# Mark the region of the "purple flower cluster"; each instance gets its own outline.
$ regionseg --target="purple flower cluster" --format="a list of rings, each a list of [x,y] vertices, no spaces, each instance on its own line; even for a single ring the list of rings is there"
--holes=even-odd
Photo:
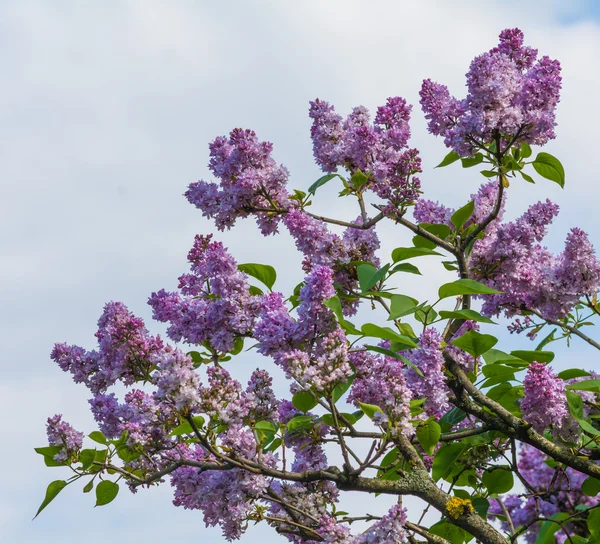
[[[186,509],[201,510],[204,515],[204,520],[207,526],[220,526],[226,539],[230,541],[240,538],[245,529],[245,522],[254,507],[254,503],[262,497],[269,486],[269,479],[265,476],[241,469],[202,471],[192,467],[181,467],[171,474],[171,483],[175,490],[173,503]],[[226,431],[223,442],[226,447],[235,454],[251,460],[256,459],[258,449],[252,432],[234,424]],[[195,450],[188,450],[184,456],[188,459],[200,462],[211,461],[200,447]],[[275,458],[270,454],[261,456],[261,462],[267,466],[275,466]]]
[[[524,398],[521,403],[521,409],[525,420],[531,423],[536,431],[541,432],[552,427],[561,428],[569,414],[567,403],[565,385],[563,380],[559,378],[543,363],[533,362],[529,367],[524,382]]]
[[[325,266],[315,266],[305,280],[305,284],[300,291],[300,304],[297,310],[298,318],[295,322],[289,314],[281,295],[273,293],[265,296],[261,305],[260,317],[254,329],[253,337],[261,342],[258,348],[261,353],[273,356],[277,364],[285,371],[288,378],[294,380],[302,388],[314,388],[321,392],[327,392],[338,383],[344,382],[353,374],[348,359],[347,341],[343,331],[338,328],[333,312],[323,304],[328,299],[335,295],[332,269]]]
[[[245,274],[239,271],[236,262],[220,242],[213,242],[210,236],[196,236],[194,245],[188,256],[192,273],[181,275],[179,287],[182,294],[161,290],[152,294],[148,302],[153,309],[153,315],[156,320],[169,323],[168,334],[171,339],[178,342],[183,340],[192,344],[201,344],[208,343],[211,348],[225,352],[232,350],[236,338],[250,333],[255,318],[256,308],[256,299],[249,294],[249,285]]]
[[[414,429],[410,421],[410,409],[409,404],[413,396],[411,389],[407,386],[403,363],[391,357],[375,355],[365,351],[356,351],[351,354],[351,360],[356,369],[356,377],[353,382],[347,402],[353,402],[358,408],[359,402],[378,406],[382,411],[382,415],[376,415],[376,422],[380,425],[385,427],[389,424],[393,432],[410,436],[414,434]]]
[[[407,148],[410,132],[409,124],[411,107],[401,97],[389,97],[385,105],[378,108],[374,123],[371,125],[369,111],[361,106],[355,107],[344,121],[335,111],[334,107],[328,103],[318,99],[311,102],[309,114],[313,122],[311,130],[315,160],[326,172],[336,171],[338,167],[344,168],[352,175],[359,169],[370,177],[368,188],[386,201],[385,210],[392,215],[400,208],[413,203],[418,197],[421,182],[414,175],[421,172],[421,162],[416,149]]]
[[[224,136],[218,137],[210,144],[210,159],[209,168],[219,180],[219,184],[202,181],[191,183],[185,195],[189,201],[202,211],[204,216],[215,219],[217,227],[221,230],[232,227],[238,217],[244,217],[258,209],[269,209],[274,206],[279,209],[287,209],[289,196],[285,188],[288,177],[288,170],[281,165],[277,165],[272,156],[272,143],[259,141],[253,130],[233,129],[228,138]],[[257,214],[257,221],[264,235],[276,233],[279,219],[278,214]]]
[[[125,305],[119,302],[111,302],[106,305],[98,324],[99,328],[96,334],[99,346],[98,351],[87,352],[82,348],[65,344],[55,344],[51,357],[63,370],[72,373],[75,382],[86,384],[94,394],[104,392],[110,386],[120,380],[127,386],[141,379],[146,379],[153,366],[153,358],[164,348],[161,339],[149,335],[142,320],[129,312]]]
[[[526,496],[508,495],[502,499],[515,528],[520,526],[532,524],[524,535],[525,541],[531,544],[535,543],[542,524],[532,523],[541,516],[548,518],[560,512],[574,515],[579,508],[597,505],[597,497],[591,497],[582,493],[581,488],[583,482],[587,476],[570,468],[563,470],[559,468],[554,469],[545,463],[546,455],[531,446],[522,446],[518,466],[521,475],[535,491],[540,492],[540,496]],[[570,535],[589,536],[584,525],[574,524],[567,524],[565,527]],[[496,500],[491,500],[490,505],[490,514],[504,515],[503,510]],[[555,534],[557,543],[562,544],[568,541],[567,534],[563,531],[559,531]],[[502,522],[502,528],[508,531],[508,522]]]
[[[425,398],[424,408],[426,416],[437,418],[441,417],[450,407],[448,399],[449,392],[442,368],[444,364],[443,355],[440,349],[442,338],[438,331],[433,328],[427,328],[420,337],[419,348],[410,351],[407,357],[422,373],[422,377],[411,367],[407,367],[405,374],[407,386],[412,392],[414,398]]]
[[[406,520],[406,510],[399,505],[394,505],[385,516],[375,523],[365,532],[351,541],[351,544],[392,544],[408,542],[408,535],[404,527]]]
[[[376,252],[380,245],[379,240],[374,227],[367,229],[348,227],[343,233],[341,237],[329,231],[324,223],[310,216],[306,213],[298,209],[293,209],[284,216],[284,222],[295,241],[297,247],[304,255],[303,268],[308,274],[316,264],[332,268],[335,274],[334,281],[342,291],[350,293],[356,290],[358,285],[356,266],[349,264],[358,261],[370,262],[378,268],[379,262]],[[343,301],[343,310],[346,315],[351,315],[356,312],[359,300]],[[358,217],[353,223],[357,225],[363,224],[362,218]]]
[[[190,414],[198,405],[200,401],[199,391],[200,387],[200,380],[194,369],[193,363],[190,357],[179,350],[168,347],[154,357],[154,361],[159,368],[154,378],[157,387],[156,398],[162,401],[172,402],[178,411]]]
[[[79,451],[82,447],[84,434],[75,430],[70,424],[62,420],[62,415],[59,414],[47,419],[47,433],[48,441],[50,446],[60,446],[61,450],[53,457],[56,462],[63,463],[73,458]]]
[[[543,239],[552,220],[558,213],[558,206],[547,200],[533,205],[517,220],[506,223],[493,222],[488,229],[485,236],[474,245],[470,264],[472,277],[504,293],[500,295],[486,296],[482,311],[488,315],[495,315],[503,311],[508,317],[520,313],[524,307],[538,310],[547,318],[560,319],[569,313],[582,296],[593,296],[600,287],[600,263],[587,236],[582,230],[575,228],[568,234],[564,251],[556,257],[540,244]]]
[[[450,95],[447,87],[428,79],[423,82],[420,101],[431,134],[444,136],[446,145],[462,156],[471,156],[482,146],[490,143],[496,138],[501,140],[505,145],[525,142],[531,144],[542,145],[555,137],[555,110],[559,100],[561,86],[560,63],[545,56],[537,60],[537,51],[523,45],[523,33],[518,29],[508,29],[501,32],[499,46],[475,58],[466,76],[468,92],[466,99],[459,100]]]

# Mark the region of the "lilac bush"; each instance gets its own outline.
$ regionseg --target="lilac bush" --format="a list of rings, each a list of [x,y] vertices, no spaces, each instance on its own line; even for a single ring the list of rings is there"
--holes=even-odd
[[[578,367],[557,372],[553,342],[582,341],[600,350],[600,344],[585,332],[599,315],[600,264],[587,234],[578,228],[570,229],[562,252],[554,255],[542,243],[559,207],[542,196],[514,221],[503,221],[511,184],[549,180],[565,186],[565,168],[551,154],[531,150],[555,137],[555,113],[561,90],[560,64],[525,45],[520,29],[503,30],[498,45],[474,59],[468,71],[466,99],[453,98],[445,86],[425,79],[419,96],[430,133],[442,137],[450,151],[438,166],[480,167],[485,180],[479,188],[464,191],[467,202],[457,210],[422,195],[420,152],[409,145],[412,108],[402,97],[391,97],[371,116],[366,107],[355,107],[344,119],[329,102],[316,98],[309,107],[314,158],[325,174],[305,190],[288,188],[288,170],[273,159],[273,147],[250,130],[236,129],[210,143],[210,169],[217,180],[191,183],[185,197],[222,231],[251,215],[265,237],[287,229],[303,257],[298,286],[289,294],[274,290],[278,273],[270,264],[239,263],[212,234],[196,236],[188,256],[190,271],[180,276],[178,291],[156,290],[148,299],[156,321],[166,324],[168,341],[151,334],[145,323],[120,302],[108,302],[98,323],[96,350],[62,343],[56,344],[50,358],[91,392],[89,404],[98,428],[86,437],[57,415],[47,420],[48,445],[35,449],[50,467],[69,467],[71,477],[50,483],[38,515],[66,485],[84,479],[86,493],[94,490],[98,507],[114,501],[122,483],[132,492],[169,482],[176,506],[200,511],[207,526],[219,526],[228,542],[242,538],[250,523],[265,523],[292,543],[387,544],[402,542],[457,543],[553,542],[594,543],[600,538],[600,381],[597,374]],[[441,255],[456,280],[441,285],[433,299],[420,301],[401,291],[403,273],[419,274],[414,258]],[[351,218],[324,217],[311,211],[320,186],[334,183],[358,205]],[[413,232],[413,245],[382,256],[376,227],[384,220]],[[395,497],[395,504],[384,514],[369,502],[362,511],[343,512],[345,495],[349,491]],[[506,319],[509,332],[543,339],[528,350],[499,349],[495,320]],[[252,348],[263,358],[245,386],[235,379],[235,364]],[[438,518],[413,517],[409,497],[419,497]],[[287,380],[289,395],[279,398],[271,372],[274,367]]]

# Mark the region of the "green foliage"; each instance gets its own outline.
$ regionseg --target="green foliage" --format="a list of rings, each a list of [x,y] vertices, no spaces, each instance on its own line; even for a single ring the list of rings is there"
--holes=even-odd
[[[243,264],[239,264],[237,269],[259,280],[271,290],[275,282],[277,277],[275,268],[269,265],[253,263],[247,263]]]

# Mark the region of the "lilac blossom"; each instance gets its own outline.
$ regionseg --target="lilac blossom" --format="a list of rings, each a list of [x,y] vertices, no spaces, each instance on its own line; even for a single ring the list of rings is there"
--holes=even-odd
[[[128,386],[140,379],[146,379],[152,365],[152,358],[164,348],[159,336],[154,337],[149,335],[142,320],[129,312],[125,305],[119,302],[112,302],[105,305],[104,311],[98,323],[99,328],[96,334],[99,346],[98,351],[87,352],[81,347],[56,344],[50,357],[64,370],[72,373],[75,381],[85,383],[94,394],[103,392],[119,380]]]
[[[525,143],[540,145],[555,137],[555,110],[559,99],[561,86],[560,63],[543,56],[536,63],[537,51],[523,45],[523,33],[517,29],[506,29],[500,35],[500,44],[495,48],[475,58],[472,62],[467,75],[468,94],[464,100],[458,100],[451,96],[447,87],[425,79],[420,93],[422,109],[428,122],[429,131],[433,134],[443,136],[446,145],[462,156],[471,156],[482,146],[490,143],[496,138],[501,138],[505,145]]]
[[[225,352],[233,349],[235,338],[249,334],[253,325],[257,308],[255,300],[249,293],[249,286],[246,275],[238,270],[236,262],[220,242],[213,242],[210,236],[196,236],[194,245],[188,256],[191,264],[192,273],[180,276],[180,286],[181,294],[161,290],[152,294],[148,302],[153,309],[153,315],[156,320],[169,323],[168,334],[175,341],[184,341],[195,344],[209,343],[212,348]]]
[[[166,348],[155,358],[155,362],[159,369],[155,374],[154,379],[157,386],[156,398],[173,404],[177,410],[187,414],[196,409],[200,401],[199,391],[200,387],[200,380],[194,369],[191,357],[176,349]]]
[[[227,138],[223,136],[215,139],[210,145],[210,169],[219,180],[219,184],[202,181],[191,183],[186,194],[187,199],[198,208],[202,210],[204,216],[215,219],[217,227],[221,230],[232,227],[238,217],[244,217],[257,208],[269,209],[273,205],[284,210],[287,206],[289,196],[285,188],[289,174],[286,168],[277,164],[271,156],[273,144],[259,141],[253,130],[234,129]],[[279,218],[278,214],[257,214],[257,223],[265,235],[277,232]]]
[[[542,494],[538,497],[528,497],[513,495],[501,497],[515,527],[532,523],[538,518],[539,514],[549,517],[559,512],[565,512],[569,514],[575,514],[575,507],[589,507],[597,504],[597,497],[591,497],[584,494],[581,490],[582,484],[587,476],[570,468],[563,470],[559,468],[551,468],[546,462],[546,455],[532,446],[523,445],[520,452],[518,466],[521,475],[535,491]],[[541,524],[533,523],[524,536],[526,541],[531,544],[535,543]],[[582,532],[581,526],[569,524],[565,526],[570,535],[590,536]],[[490,514],[498,514],[503,515],[502,507],[493,499],[490,504]],[[567,538],[563,530],[556,533],[557,542],[562,544]],[[508,531],[508,523],[502,521],[502,528]]]
[[[425,329],[419,340],[419,347],[410,351],[407,357],[422,373],[422,377],[411,367],[407,367],[405,373],[406,383],[414,398],[425,398],[424,408],[427,416],[438,418],[442,416],[450,407],[448,396],[450,392],[446,384],[443,369],[444,361],[442,352],[440,348],[442,341],[441,335],[432,327]]]
[[[82,447],[84,434],[75,430],[70,424],[62,420],[62,415],[58,414],[48,419],[46,428],[49,446],[58,446],[62,449],[54,456],[54,460],[59,463],[63,463],[72,459],[79,451]]]
[[[408,542],[408,535],[404,527],[406,520],[406,509],[399,505],[394,505],[385,516],[375,523],[364,533],[352,540],[352,544],[392,544]]]
[[[551,369],[542,363],[532,362],[528,368],[527,374],[524,380],[524,398],[520,404],[524,419],[532,424],[534,429],[541,432],[551,427],[561,427],[569,413],[567,403],[565,387],[563,380],[555,376]]]
[[[348,399],[358,407],[360,402],[377,406],[382,410],[382,416],[379,416],[379,422],[382,426],[389,421],[392,431],[409,436],[415,433],[410,421],[410,411],[409,404],[413,396],[412,391],[407,385],[404,373],[403,363],[393,358],[376,355],[363,351],[356,351],[351,354],[351,360],[356,369],[356,377],[353,382]]]

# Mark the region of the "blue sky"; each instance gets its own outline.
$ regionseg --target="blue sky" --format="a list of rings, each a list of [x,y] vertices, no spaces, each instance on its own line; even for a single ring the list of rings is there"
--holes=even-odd
[[[596,127],[600,126],[597,92],[600,84],[600,12],[597,2],[523,2],[430,1],[176,2],[145,0],[125,2],[31,2],[0,4],[0,54],[3,66],[0,88],[1,251],[0,332],[3,348],[0,400],[3,446],[0,450],[0,541],[22,543],[100,544],[111,534],[132,542],[183,538],[222,542],[219,529],[205,529],[200,514],[172,507],[169,486],[132,495],[124,490],[111,506],[93,509],[93,498],[69,487],[35,522],[30,522],[49,482],[66,476],[57,469],[47,469],[32,448],[45,444],[45,418],[59,412],[81,430],[93,431],[86,390],[72,383],[48,358],[53,342],[66,341],[92,348],[96,322],[105,301],[120,300],[149,321],[148,294],[163,287],[171,290],[186,267],[186,255],[195,234],[214,230],[182,196],[188,182],[208,177],[208,141],[236,126],[254,128],[261,138],[274,142],[276,159],[290,168],[292,187],[305,188],[320,175],[312,160],[307,103],[316,96],[333,102],[341,113],[360,103],[374,110],[389,96],[400,95],[417,105],[420,82],[425,76],[447,84],[461,95],[469,59],[494,45],[500,29],[521,26],[529,44],[563,63],[564,91],[559,111],[558,139],[546,149],[561,158],[568,174],[565,192],[550,182],[512,185],[509,194],[509,216],[519,215],[529,203],[551,197],[563,210],[550,232],[547,245],[559,251],[569,227],[580,225],[597,241],[600,226]],[[454,206],[464,203],[480,182],[476,173],[453,168],[432,171],[446,151],[440,141],[428,135],[417,106],[413,114],[413,144],[421,149],[424,163],[423,185],[427,196]],[[249,221],[219,235],[240,262],[265,262],[279,268],[278,288],[286,292],[298,282],[300,258],[287,235],[264,240]],[[402,292],[426,299],[449,276],[433,261],[421,265],[426,276],[406,279]],[[410,243],[409,235],[385,225],[381,230],[384,258],[392,248]],[[336,192],[325,189],[317,208],[340,217],[356,214],[342,205],[330,206]],[[252,528],[246,541],[269,544],[284,541],[267,529]],[[568,359],[593,368],[593,354],[576,342]],[[258,365],[272,364],[249,355],[235,370],[242,380]],[[350,497],[350,507],[365,499]],[[569,364],[565,354],[557,365]],[[385,507],[374,503],[372,513]]]

